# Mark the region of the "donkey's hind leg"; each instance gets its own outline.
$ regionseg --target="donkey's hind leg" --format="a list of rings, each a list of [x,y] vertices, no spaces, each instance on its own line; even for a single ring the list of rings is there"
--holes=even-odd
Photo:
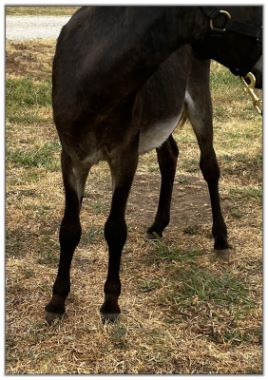
[[[161,185],[160,194],[157,213],[156,212],[155,220],[153,224],[147,231],[149,237],[153,238],[158,236],[161,237],[162,233],[165,228],[169,223],[170,219],[170,209],[173,186],[179,152],[177,145],[171,134],[168,139],[162,144],[162,146],[156,149],[157,153],[157,156],[161,174]]]
[[[86,179],[89,171],[89,167],[86,168],[78,163],[73,162],[67,153],[66,154],[63,149],[61,157],[62,170],[65,194],[65,207],[64,216],[61,224],[59,237],[60,243],[60,258],[57,276],[53,288],[53,294],[51,299],[46,308],[46,318],[48,322],[50,322],[65,312],[65,302],[70,290],[70,271],[71,263],[74,251],[80,240],[81,234],[81,228],[79,216],[84,190]]]
[[[125,211],[129,193],[137,166],[138,160],[138,138],[135,138],[135,141],[131,144],[122,152],[117,152],[116,158],[110,160],[109,163],[112,175],[113,191],[110,213],[105,224],[105,238],[108,244],[109,254],[108,273],[104,288],[105,297],[104,302],[100,310],[103,322],[113,322],[118,319],[120,312],[120,308],[118,304],[118,300],[121,290],[121,285],[119,273],[120,269],[121,253],[127,237],[127,226],[125,220]]]

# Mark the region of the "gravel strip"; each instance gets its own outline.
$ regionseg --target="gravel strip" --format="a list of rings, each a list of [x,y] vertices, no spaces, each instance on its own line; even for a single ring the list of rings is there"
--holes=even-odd
[[[58,36],[62,27],[65,25],[70,18],[70,16],[6,16],[6,38],[10,40],[21,40],[44,39],[56,39]]]

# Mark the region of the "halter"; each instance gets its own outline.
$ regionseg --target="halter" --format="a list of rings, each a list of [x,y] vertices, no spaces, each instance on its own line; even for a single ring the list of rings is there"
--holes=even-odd
[[[220,9],[213,7],[201,7],[202,11],[209,17],[210,21],[210,29],[206,38],[206,42],[213,42],[221,40],[224,40],[229,33],[234,33],[249,37],[255,40],[255,46],[258,48],[256,49],[261,51],[262,45],[262,26],[257,26],[250,24],[244,23],[239,21],[233,20],[231,14],[226,10]],[[258,113],[262,114],[262,102],[260,98],[255,94],[254,89],[256,81],[254,75],[250,72],[246,73],[245,67],[236,67],[234,66],[229,68],[234,75],[239,75],[243,83],[245,91],[252,97],[253,104],[256,109]],[[222,26],[215,26],[217,19],[221,21]],[[199,52],[198,55],[202,56],[202,52]]]
[[[210,18],[210,30],[211,28],[210,34],[221,33],[229,32],[229,31],[250,37],[255,38],[256,43],[262,44],[262,26],[260,27],[234,20],[232,20],[231,14],[225,10],[220,10],[216,8],[212,7],[202,7],[203,12]],[[222,16],[222,14],[225,18],[226,22],[224,27],[214,27],[214,23],[218,16]]]
[[[228,37],[233,37],[234,34],[245,36],[250,38],[254,41],[256,49],[260,54],[256,59],[255,63],[259,57],[261,53],[262,45],[262,26],[257,26],[239,21],[233,20],[231,14],[226,10],[221,9],[214,7],[200,7],[205,14],[210,20],[210,28],[205,38],[206,44],[211,44],[215,46],[223,44],[226,38],[226,45],[228,42]],[[236,75],[244,76],[248,73],[246,64],[245,66],[237,67],[235,66],[229,67],[233,74]],[[197,48],[196,50],[198,57],[202,58],[202,50]],[[217,25],[217,20],[224,24],[220,27],[214,25]]]

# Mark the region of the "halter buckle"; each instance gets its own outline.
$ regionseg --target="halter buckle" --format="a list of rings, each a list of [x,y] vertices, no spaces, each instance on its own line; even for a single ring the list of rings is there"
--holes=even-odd
[[[226,30],[226,29],[224,26],[223,28],[215,27],[213,24],[213,20],[214,22],[215,17],[214,17],[210,19],[210,26],[211,30],[218,32],[225,32]],[[226,22],[225,26],[231,18],[231,16],[229,12],[225,10],[219,10],[218,14],[216,15],[221,14],[223,14],[226,18]]]

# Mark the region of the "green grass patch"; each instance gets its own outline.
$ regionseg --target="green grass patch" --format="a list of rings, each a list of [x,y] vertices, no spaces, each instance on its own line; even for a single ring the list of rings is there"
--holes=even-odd
[[[51,81],[45,81],[39,82],[26,78],[14,78],[6,80],[6,101],[7,111],[10,109],[20,107],[30,107],[39,105],[40,106],[47,106],[51,104]]]
[[[30,234],[24,233],[26,232],[19,229],[13,230],[9,230],[7,227],[5,236],[6,240],[5,247],[6,257],[10,257],[18,259],[21,258],[25,257],[27,254],[27,250],[25,247],[25,240],[31,238]]]
[[[39,124],[53,121],[52,120],[50,109],[51,105],[51,82],[49,81],[36,82],[26,78],[16,79],[6,79],[6,118],[8,124],[15,123],[24,125]],[[44,113],[44,107],[49,107],[46,113]]]
[[[39,107],[35,108],[34,110],[30,108],[24,107],[21,109],[16,109],[18,110],[12,109],[12,111],[9,107],[7,118],[8,117],[7,125],[11,124],[30,125],[43,125],[47,123],[52,123],[52,118],[50,112],[49,114],[49,111],[47,116],[45,116],[39,112]]]
[[[46,243],[46,246],[44,246],[42,252],[39,252],[38,255],[37,262],[38,264],[50,266],[54,268],[56,267],[59,261],[59,249],[55,244],[55,250],[52,250],[53,247],[50,246],[49,249]],[[50,244],[51,246],[51,242],[47,243]]]
[[[161,279],[154,278],[152,279],[143,279],[139,280],[138,284],[137,284],[139,291],[144,292],[142,293],[147,293],[155,290],[160,288],[162,283]]]
[[[40,179],[40,175],[38,171],[30,170],[32,171],[27,171],[25,174],[24,178],[26,183],[30,183],[34,182],[35,183],[39,181]]]
[[[224,332],[223,336],[220,334],[214,334],[213,338],[212,340],[217,343],[228,343],[233,345],[237,345],[243,343],[244,343],[248,344],[255,340],[255,343],[261,343],[261,332],[259,331],[249,331],[251,330],[242,331],[238,329],[226,329]]]
[[[200,227],[197,225],[191,225],[189,226],[188,226],[184,229],[184,233],[190,235],[197,235],[200,231]]]
[[[240,176],[243,175],[243,177],[251,178],[257,175],[262,176],[262,154],[258,153],[254,155],[251,155],[244,153],[224,154],[221,158],[221,167],[224,174]]]
[[[233,143],[238,143],[241,149],[241,144],[248,146],[252,140],[256,141],[257,138],[261,140],[262,136],[262,129],[251,124],[247,123],[247,125],[241,126],[233,124],[225,126],[225,128],[222,128],[222,125],[217,124],[215,129],[218,133],[217,140],[219,140],[223,143],[228,145],[229,148],[233,148],[237,145],[229,145]]]
[[[27,150],[16,149],[13,151],[8,150],[6,157],[9,161],[17,165],[32,168],[34,167],[39,168],[43,168],[49,170],[60,170],[60,160],[55,158],[55,154],[60,152],[60,146],[59,142],[50,142],[43,145],[43,146],[37,149]]]
[[[259,202],[260,204],[262,201],[263,196],[263,192],[262,188],[257,187],[253,186],[248,186],[246,187],[233,187],[229,189],[229,194],[231,198],[236,197],[234,198],[249,200],[254,200]]]
[[[227,272],[219,273],[214,273],[206,268],[198,267],[195,265],[190,268],[179,268],[174,271],[173,278],[177,278],[177,286],[175,282],[173,287],[166,292],[165,296],[167,302],[180,307],[186,308],[194,304],[214,303],[213,304],[226,306],[231,305],[241,305],[254,306],[254,301],[250,298],[249,293],[243,282],[237,277],[231,273]]]
[[[248,169],[250,167],[256,168],[257,167],[261,167],[262,163],[262,154],[258,154],[255,156],[250,156],[245,152],[246,153],[229,154],[225,154],[222,156],[225,162],[236,162],[240,165],[243,164],[244,169]]]
[[[153,262],[157,264],[164,262],[168,262],[189,263],[194,263],[198,257],[200,257],[203,253],[199,250],[184,250],[174,245],[167,245],[161,241],[157,241],[153,243],[154,247],[147,257]]]
[[[210,77],[210,84],[213,101],[214,119],[223,122],[228,119],[232,119],[235,117],[245,121],[252,120],[256,120],[257,113],[253,106],[252,102],[248,95],[245,92],[240,78],[233,75],[228,69],[213,61]]]
[[[239,209],[231,207],[229,211],[230,215],[234,218],[237,219],[241,219],[243,217],[243,213]]]
[[[127,341],[127,336],[128,330],[126,326],[121,323],[116,323],[112,325],[112,328],[110,334],[110,340],[111,342],[114,346],[114,348],[119,349],[126,349],[130,346],[129,345]]]
[[[58,239],[57,241],[51,238],[51,231],[48,232],[50,233],[43,234],[40,239],[37,246],[36,250],[37,258],[37,263],[43,265],[50,266],[54,268],[56,267],[59,261],[59,252],[60,252]],[[41,220],[42,216],[40,215],[39,215]]]
[[[228,89],[233,92],[234,90],[238,89],[240,90],[241,83],[240,78],[234,76],[230,71],[230,70],[224,67],[218,63],[217,62],[213,62],[211,66],[212,68],[210,76],[210,82],[211,86],[215,91],[219,91],[219,88],[223,88]]]
[[[101,202],[103,201],[97,200],[94,201],[91,199],[91,203],[90,206],[92,210],[93,213],[94,211],[94,214],[107,214],[109,210],[110,205],[109,205],[106,203]],[[88,195],[89,198],[91,198],[91,197],[92,196]]]
[[[200,171],[199,162],[199,160],[195,159],[187,159],[185,158],[181,164],[182,168],[187,172],[190,173],[194,173]]]
[[[95,226],[93,225],[86,229],[82,235],[81,240],[81,245],[87,245],[95,243],[104,237],[104,230],[103,226]]]

